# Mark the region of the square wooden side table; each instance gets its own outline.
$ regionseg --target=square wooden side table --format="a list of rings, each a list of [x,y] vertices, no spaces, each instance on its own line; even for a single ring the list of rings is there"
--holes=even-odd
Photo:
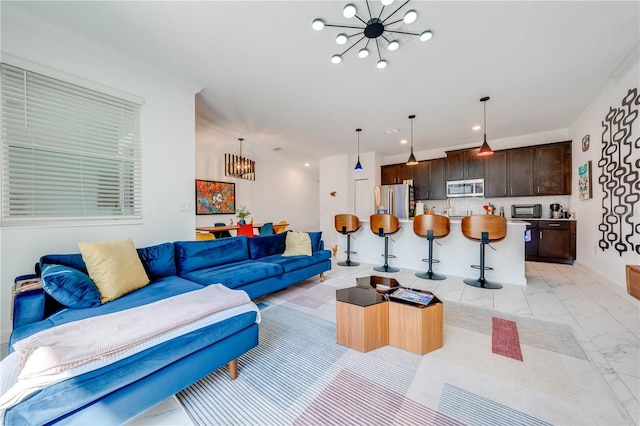
[[[436,296],[428,305],[413,304],[391,301],[389,304],[389,345],[417,354],[423,355],[443,346],[443,304]]]
[[[371,288],[353,287],[336,291],[336,339],[338,344],[363,352],[367,352],[389,344],[389,304],[382,295]]]

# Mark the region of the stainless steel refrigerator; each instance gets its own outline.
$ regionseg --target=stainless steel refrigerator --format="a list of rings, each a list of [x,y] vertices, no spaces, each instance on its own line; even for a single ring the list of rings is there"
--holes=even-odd
[[[410,219],[412,211],[415,207],[414,195],[413,190],[413,186],[408,184],[395,184],[393,185],[382,185],[380,191],[380,203],[376,208],[379,213],[384,212],[396,216],[400,219]]]

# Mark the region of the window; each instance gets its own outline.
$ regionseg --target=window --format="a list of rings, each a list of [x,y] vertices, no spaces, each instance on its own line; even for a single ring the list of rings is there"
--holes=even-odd
[[[140,104],[4,63],[1,65],[2,85],[2,225],[46,224],[67,221],[106,219],[138,219],[142,217],[140,130]]]

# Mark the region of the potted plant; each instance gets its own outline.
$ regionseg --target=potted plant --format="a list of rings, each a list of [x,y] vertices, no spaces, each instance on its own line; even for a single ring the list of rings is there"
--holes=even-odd
[[[239,219],[239,224],[242,225],[246,223],[246,217],[250,215],[251,214],[249,210],[247,209],[245,205],[240,205],[240,208],[236,211],[236,215]]]

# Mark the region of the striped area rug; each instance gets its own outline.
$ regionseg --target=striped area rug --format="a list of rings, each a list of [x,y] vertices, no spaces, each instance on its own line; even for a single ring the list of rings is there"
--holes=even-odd
[[[445,343],[442,348],[422,356],[388,346],[364,354],[335,344],[335,288],[341,284],[328,280],[323,283],[309,283],[293,287],[265,298],[261,302],[260,345],[239,358],[239,375],[236,381],[229,380],[226,368],[218,370],[178,394],[177,398],[196,425],[464,425],[628,424],[624,416],[568,326],[505,314],[445,301]]]

